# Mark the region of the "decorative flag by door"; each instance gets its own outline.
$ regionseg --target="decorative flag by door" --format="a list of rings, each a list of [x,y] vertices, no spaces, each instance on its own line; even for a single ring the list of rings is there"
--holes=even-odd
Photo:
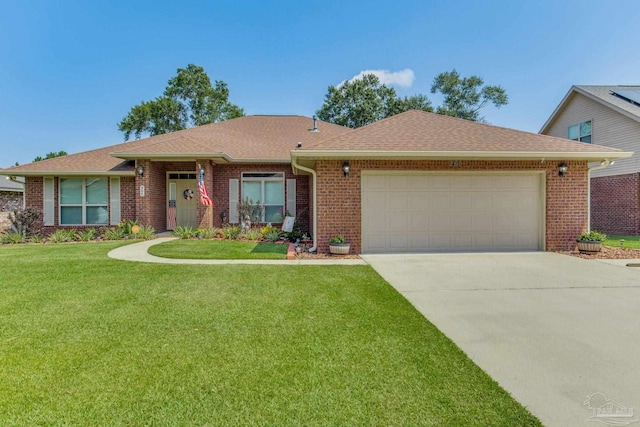
[[[176,228],[176,200],[169,200],[169,223],[167,228],[171,230]]]
[[[213,202],[208,196],[206,188],[204,184],[204,168],[201,168],[199,174],[198,183],[198,187],[200,195],[200,200],[203,205],[208,206],[213,206]]]

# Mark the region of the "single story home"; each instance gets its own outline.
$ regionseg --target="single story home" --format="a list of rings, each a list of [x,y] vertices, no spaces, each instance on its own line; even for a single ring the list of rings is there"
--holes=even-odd
[[[564,250],[574,248],[576,236],[588,228],[588,200],[589,162],[608,162],[633,155],[622,150],[493,126],[425,112],[412,110],[354,130],[302,116],[248,116],[6,169],[0,173],[26,177],[26,205],[42,210],[45,228],[113,226],[125,219],[137,219],[161,232],[179,225],[210,227],[239,222],[238,203],[247,198],[265,204],[263,222],[279,223],[285,210],[298,217],[300,227],[311,234],[318,251],[327,252],[329,238],[343,234],[351,243],[352,253],[386,253],[395,252]],[[198,183],[200,176],[213,205],[200,202]]]

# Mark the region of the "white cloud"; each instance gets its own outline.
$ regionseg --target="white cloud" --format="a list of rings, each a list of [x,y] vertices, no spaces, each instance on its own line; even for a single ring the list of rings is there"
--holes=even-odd
[[[349,82],[360,79],[367,74],[374,74],[379,78],[381,83],[389,85],[395,85],[406,88],[411,87],[415,79],[414,71],[408,68],[403,70],[394,72],[387,70],[364,70],[350,79]]]

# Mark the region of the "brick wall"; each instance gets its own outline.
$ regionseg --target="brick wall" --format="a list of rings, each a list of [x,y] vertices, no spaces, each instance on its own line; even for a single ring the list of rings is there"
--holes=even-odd
[[[333,235],[343,234],[351,243],[351,253],[361,253],[361,170],[390,170],[449,171],[453,172],[466,171],[485,171],[506,170],[521,171],[526,170],[546,172],[546,250],[565,250],[575,247],[576,236],[587,229],[587,162],[568,162],[569,170],[566,177],[559,177],[557,170],[560,162],[550,161],[543,164],[539,161],[460,161],[453,163],[449,161],[350,161],[351,170],[350,177],[344,177],[342,170],[343,161],[319,160],[316,165],[318,180],[318,234],[317,243],[319,252],[328,252],[328,241]]]
[[[640,234],[640,174],[635,173],[620,175],[591,178],[591,228],[609,234],[635,235]]]
[[[236,179],[241,180],[241,176],[243,172],[285,172],[285,179],[296,179],[296,205],[297,215],[300,221],[298,225],[303,232],[309,233],[311,222],[310,217],[311,213],[310,204],[310,180],[309,176],[303,175],[294,175],[290,165],[259,164],[243,165],[229,164],[231,165],[213,165],[212,170],[213,180],[212,185],[213,191],[209,194],[214,203],[214,210],[213,219],[215,227],[221,227],[223,224],[219,212],[224,211],[228,221],[229,205],[229,179]]]

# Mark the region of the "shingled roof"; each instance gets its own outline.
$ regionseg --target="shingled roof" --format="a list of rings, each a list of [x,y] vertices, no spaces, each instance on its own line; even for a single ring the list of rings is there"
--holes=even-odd
[[[301,116],[272,116],[258,115],[242,117],[221,122],[119,144],[102,148],[5,169],[1,172],[10,175],[54,175],[63,173],[72,174],[95,174],[114,175],[133,174],[134,166],[133,159],[149,159],[164,160],[168,159],[191,160],[198,158],[210,158],[219,163],[235,162],[239,163],[256,162],[290,163],[290,151],[300,141],[304,146],[315,143],[323,139],[335,137],[353,130],[348,128],[317,120],[317,131],[313,129],[314,122],[312,118]]]
[[[452,158],[541,159],[583,159],[596,160],[628,157],[632,153],[625,153],[613,148],[571,141],[567,139],[553,137],[526,132],[415,110],[411,110],[379,121],[348,133],[333,137],[295,151],[292,156],[302,158],[335,158],[348,156],[352,158]]]
[[[542,127],[539,133],[544,133],[550,126],[558,115],[565,107],[570,99],[577,94],[583,95],[634,120],[640,122],[640,106],[623,98],[615,95],[613,91],[640,91],[640,86],[632,85],[633,86],[613,85],[573,85],[551,115]]]

